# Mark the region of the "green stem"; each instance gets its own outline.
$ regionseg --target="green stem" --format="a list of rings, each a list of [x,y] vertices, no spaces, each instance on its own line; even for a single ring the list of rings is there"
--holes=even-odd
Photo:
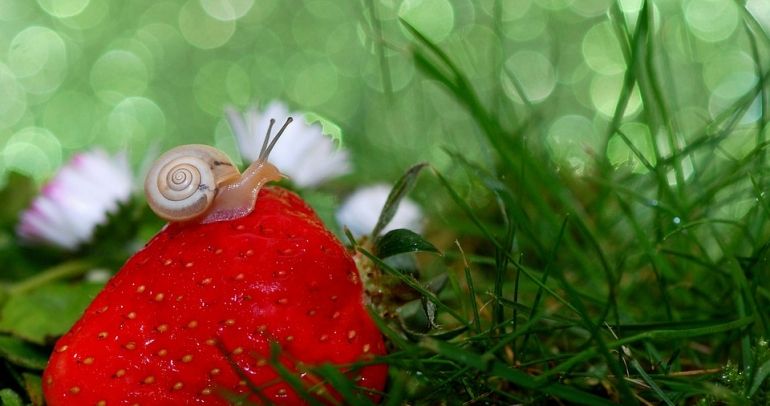
[[[23,293],[34,289],[56,280],[80,276],[89,270],[93,268],[93,263],[86,261],[79,261],[77,260],[68,262],[49,268],[34,276],[13,284],[8,285],[6,288],[7,294],[14,295]]]

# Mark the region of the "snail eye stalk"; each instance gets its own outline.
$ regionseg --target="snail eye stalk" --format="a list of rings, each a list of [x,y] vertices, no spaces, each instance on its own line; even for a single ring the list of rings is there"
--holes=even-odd
[[[271,119],[267,132],[265,136],[261,150],[257,160],[262,161],[266,160],[277,142],[288,126],[294,119],[289,116],[279,131],[271,141],[270,137],[272,129],[275,123],[275,119]]]

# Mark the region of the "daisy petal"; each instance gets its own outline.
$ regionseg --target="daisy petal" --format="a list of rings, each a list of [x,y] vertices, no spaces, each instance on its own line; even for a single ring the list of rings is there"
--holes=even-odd
[[[339,149],[329,136],[324,135],[321,125],[307,123],[303,120],[296,120],[286,128],[282,138],[284,146],[279,146],[272,151],[269,160],[275,165],[299,187],[315,187],[330,179],[350,172],[351,166],[348,152]],[[268,130],[271,118],[276,121],[271,136],[275,136],[278,130],[288,117],[296,117],[300,115],[290,112],[285,104],[278,102],[270,102],[262,114],[253,107],[240,115],[232,108],[226,109],[226,116],[236,139],[241,156],[246,160],[252,162],[258,158],[262,142]]]
[[[100,149],[75,155],[66,166],[62,167],[50,182],[44,186],[41,193],[21,216],[15,232],[22,241],[30,244],[37,243],[55,246],[71,251],[91,239],[96,226],[105,222],[108,214],[118,209],[119,204],[128,200],[132,191],[132,177],[125,153],[112,157]]]

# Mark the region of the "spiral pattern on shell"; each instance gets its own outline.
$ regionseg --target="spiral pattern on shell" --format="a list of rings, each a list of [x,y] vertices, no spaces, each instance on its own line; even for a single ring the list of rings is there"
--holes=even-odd
[[[228,180],[237,179],[239,173],[232,165],[226,155],[214,148],[203,145],[187,145],[172,149],[158,159],[149,172],[145,184],[145,192],[148,199],[148,203],[154,212],[164,219],[171,221],[182,221],[192,219],[202,215],[209,209],[216,195],[218,185]]]
[[[162,168],[158,180],[158,187],[163,195],[170,200],[178,201],[188,198],[198,190],[198,185],[201,185],[201,179],[204,175],[201,174],[199,167],[195,163],[181,162],[171,162]]]

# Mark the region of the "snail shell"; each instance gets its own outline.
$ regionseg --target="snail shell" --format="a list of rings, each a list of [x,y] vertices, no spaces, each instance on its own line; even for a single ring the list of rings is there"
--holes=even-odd
[[[235,182],[241,177],[239,172],[224,153],[210,146],[195,144],[177,147],[165,153],[158,159],[150,170],[145,182],[145,191],[149,205],[158,216],[170,221],[183,221],[193,219],[202,215],[210,209],[216,197],[218,189],[223,185]]]

